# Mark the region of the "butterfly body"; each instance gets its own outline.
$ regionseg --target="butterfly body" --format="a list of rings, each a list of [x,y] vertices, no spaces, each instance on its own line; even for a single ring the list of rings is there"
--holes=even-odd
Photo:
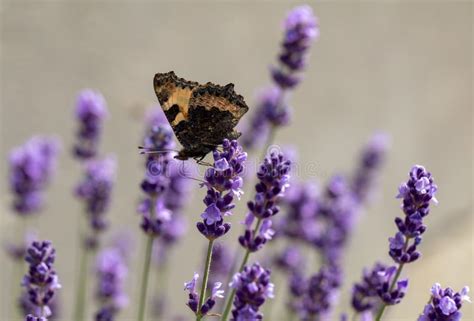
[[[185,160],[189,158],[202,158],[221,144],[224,139],[236,139],[241,135],[234,128],[244,114],[249,110],[242,96],[235,93],[233,84],[221,86],[209,82],[203,85],[177,77],[172,71],[167,73],[159,73],[154,76],[154,89],[161,106],[177,138],[183,147],[176,158]]]

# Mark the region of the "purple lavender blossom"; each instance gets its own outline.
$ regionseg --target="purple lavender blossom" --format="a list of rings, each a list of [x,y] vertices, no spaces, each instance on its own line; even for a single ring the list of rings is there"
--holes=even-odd
[[[301,252],[299,248],[295,246],[288,246],[278,255],[274,259],[275,265],[280,269],[290,274],[298,272],[303,270],[306,262],[304,257]]]
[[[44,317],[36,317],[30,314],[26,316],[25,321],[49,321]]]
[[[274,127],[283,126],[289,123],[291,116],[291,112],[286,99],[286,92],[297,86],[302,79],[301,75],[305,68],[310,47],[313,42],[319,35],[319,29],[318,20],[314,15],[310,6],[299,6],[290,11],[284,24],[285,34],[281,51],[279,55],[279,67],[271,67],[271,75],[274,82],[274,85],[263,90],[257,100],[257,105],[242,138],[243,146],[250,149],[262,143],[270,134]]]
[[[76,103],[75,115],[79,123],[79,128],[77,134],[77,141],[74,147],[74,155],[79,159],[90,159],[97,155],[97,151],[102,129],[103,120],[107,117],[108,113],[106,103],[104,97],[98,92],[89,89],[85,89],[79,93]]]
[[[431,290],[431,298],[429,303],[425,307],[423,312],[418,319],[418,321],[460,321],[462,316],[460,310],[462,307],[463,301],[471,302],[468,296],[469,289],[466,285],[460,292],[456,292],[450,288],[443,289],[440,284],[436,283]]]
[[[61,287],[56,273],[53,267],[55,259],[55,251],[50,241],[46,241],[38,242],[34,241],[28,249],[25,259],[29,264],[29,269],[23,280],[22,285],[27,293],[30,302],[35,310],[33,315],[37,317],[44,317],[45,319],[51,315],[51,311],[49,305],[55,293],[55,291]]]
[[[98,255],[95,269],[97,274],[98,284],[96,291],[96,296],[100,304],[100,308],[95,317],[95,321],[110,321],[114,320],[119,311],[123,309],[128,303],[128,298],[124,291],[124,283],[128,273],[128,269],[121,252],[115,248],[109,248],[102,251]]]
[[[224,223],[224,217],[230,215],[232,210],[236,205],[232,203],[235,196],[239,199],[242,194],[244,164],[247,158],[247,153],[243,152],[242,147],[238,145],[236,140],[230,141],[226,139],[222,144],[222,151],[213,151],[214,163],[212,167],[207,169],[204,177],[205,181],[202,185],[208,188],[207,193],[203,201],[206,206],[205,210],[201,215],[203,221],[197,223],[197,227],[200,233],[210,240],[214,240],[226,234],[230,229],[230,223]]]
[[[310,243],[316,238],[321,227],[316,216],[320,207],[321,196],[317,185],[311,182],[301,182],[294,184],[289,188],[287,193],[281,202],[285,209],[285,215],[278,224],[277,232],[280,232],[288,238]]]
[[[376,180],[381,167],[383,165],[388,147],[388,136],[382,133],[378,133],[372,137],[362,151],[359,163],[352,181],[352,189],[358,200],[363,203],[370,197]]]
[[[340,269],[336,266],[328,266],[330,265],[321,267],[318,273],[310,277],[307,281],[306,291],[304,293],[301,298],[300,308],[299,313],[302,320],[307,321],[315,320],[315,318],[324,319],[328,317],[331,312],[338,295],[342,280],[342,275]]]
[[[335,175],[330,180],[327,185],[324,196],[320,204],[317,214],[316,221],[319,226],[315,231],[315,237],[312,242],[321,252],[323,260],[327,262],[335,261],[339,261],[348,239],[352,231],[356,217],[359,212],[359,207],[347,181],[342,175]]]
[[[398,304],[404,296],[406,292],[408,284],[408,280],[397,281],[392,290],[391,285],[397,269],[395,266],[387,266],[380,263],[376,263],[371,270],[364,269],[361,282],[354,285],[352,293],[352,300],[351,300],[353,309],[359,313],[373,311],[379,307],[382,302],[388,305]]]
[[[258,182],[255,187],[256,193],[253,201],[248,202],[248,206],[249,212],[246,217],[245,221],[246,229],[243,235],[239,237],[239,242],[243,247],[252,252],[255,252],[262,248],[265,243],[272,239],[274,232],[272,228],[272,222],[270,218],[277,214],[280,209],[277,204],[277,200],[284,195],[285,191],[289,185],[291,162],[285,158],[283,154],[279,153],[272,153],[264,159],[257,173]],[[253,223],[255,219],[257,220],[256,227],[252,229]]]
[[[293,88],[300,82],[301,77],[298,73],[305,69],[308,56],[308,52],[314,40],[319,37],[319,27],[318,20],[314,15],[310,6],[303,5],[295,8],[289,13],[284,24],[285,34],[284,40],[282,46],[282,50],[279,56],[280,68],[272,68],[272,73],[274,81],[282,88]]]
[[[10,167],[9,174],[10,189],[14,195],[13,207],[16,213],[20,215],[30,215],[38,212],[41,208],[43,204],[43,197],[44,191],[50,181],[56,166],[59,149],[59,143],[57,139],[46,137],[36,136],[31,138],[21,146],[15,148],[10,152],[9,159],[9,163]]]
[[[400,263],[409,263],[415,261],[420,257],[421,253],[417,250],[417,246],[421,243],[421,235],[426,231],[426,227],[423,223],[423,218],[429,214],[430,202],[432,201],[437,204],[435,196],[437,188],[433,181],[432,175],[423,166],[415,165],[410,172],[410,177],[407,183],[402,184],[399,188],[399,193],[396,198],[403,198],[402,208],[405,214],[405,219],[397,217],[395,220],[398,230],[395,236],[389,239],[390,247],[389,253],[395,262]]]
[[[190,282],[184,283],[184,290],[189,292],[188,298],[189,297],[187,305],[195,314],[203,316],[210,312],[216,303],[216,298],[224,298],[224,291],[220,289],[223,283],[218,282],[214,283],[214,285],[211,291],[211,295],[205,300],[202,306],[198,312],[198,308],[200,297],[196,290],[197,282],[199,276],[196,272]]]
[[[142,214],[142,221],[141,226],[145,233],[158,236],[163,234],[165,223],[171,221],[171,213],[167,207],[163,198],[170,183],[170,179],[168,172],[169,164],[172,158],[172,154],[169,150],[174,147],[173,134],[169,125],[154,125],[149,131],[144,139],[144,149],[163,151],[162,153],[148,154],[146,162],[146,174],[144,179],[141,184],[142,191],[146,194],[146,198],[139,204],[138,212]]]
[[[111,156],[102,159],[88,160],[85,164],[84,180],[78,184],[75,191],[76,196],[84,202],[86,215],[88,215],[89,225],[93,233],[87,237],[86,243],[94,247],[97,242],[97,234],[105,230],[108,224],[104,216],[108,209],[110,204],[111,195],[114,185],[116,170],[116,162],[115,157]]]
[[[29,295],[27,291],[22,291],[21,295],[18,300],[18,307],[23,315],[34,315],[37,310],[36,306],[30,302]],[[48,304],[49,309],[51,313],[49,317],[48,316],[48,321],[59,320],[61,315],[60,304],[60,300],[56,293]]]
[[[236,289],[236,294],[234,298],[233,305],[232,316],[231,321],[262,320],[263,318],[263,314],[259,312],[260,307],[264,304],[267,298],[274,298],[274,287],[273,283],[270,283],[270,270],[265,269],[257,263],[254,263],[253,265],[245,267],[242,272],[235,274],[229,287]]]

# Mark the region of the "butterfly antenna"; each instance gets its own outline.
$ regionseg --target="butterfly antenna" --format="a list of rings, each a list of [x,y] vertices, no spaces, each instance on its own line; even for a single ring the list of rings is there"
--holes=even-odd
[[[163,153],[174,152],[178,153],[180,151],[168,149],[158,150],[150,148],[143,146],[138,146],[139,152],[141,154],[159,154]]]
[[[185,168],[185,161],[182,161],[182,163],[179,169],[181,175],[185,178],[200,182],[201,183],[203,184],[206,183],[204,180],[187,175]]]

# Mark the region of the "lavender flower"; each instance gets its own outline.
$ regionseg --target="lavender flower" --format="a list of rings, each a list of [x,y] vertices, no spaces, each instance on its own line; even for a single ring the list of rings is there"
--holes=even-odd
[[[200,233],[210,240],[214,240],[226,234],[230,229],[230,223],[224,223],[224,217],[230,215],[232,210],[236,205],[232,203],[235,196],[239,198],[243,192],[242,189],[243,183],[242,176],[247,155],[238,144],[236,140],[230,141],[226,139],[222,144],[222,151],[213,151],[214,163],[212,167],[207,169],[205,175],[205,183],[202,185],[208,188],[207,193],[203,201],[206,206],[206,210],[201,215],[203,221],[197,223],[197,227]]]
[[[304,268],[305,263],[305,259],[297,246],[288,246],[278,255],[274,259],[275,265],[280,269],[286,272],[291,274],[300,271]]]
[[[138,210],[142,215],[142,221],[141,226],[145,233],[158,236],[163,233],[165,222],[171,221],[171,213],[165,204],[163,197],[170,183],[170,178],[168,174],[168,170],[172,155],[169,151],[174,146],[172,129],[167,125],[156,125],[150,129],[144,140],[144,149],[163,151],[163,153],[153,154],[148,154],[146,162],[146,174],[141,186],[142,190],[147,196],[141,203]]]
[[[128,271],[127,267],[121,252],[117,249],[113,248],[109,248],[104,250],[98,255],[95,269],[97,274],[98,284],[96,292],[96,296],[100,303],[100,308],[95,317],[95,321],[110,321],[114,320],[119,311],[125,307],[128,303],[128,299],[124,291],[124,284]]]
[[[302,5],[295,8],[289,13],[284,24],[285,34],[284,40],[282,46],[282,50],[279,56],[280,68],[272,68],[272,73],[274,81],[282,88],[290,88],[295,87],[300,81],[302,77],[296,73],[303,71],[306,66],[308,55],[308,51],[312,43],[319,35],[319,28],[318,21],[310,7],[306,5]]]
[[[49,321],[46,318],[42,317],[36,317],[32,315],[27,315],[25,319],[25,321]]]
[[[93,233],[87,237],[86,244],[95,247],[97,242],[97,234],[105,230],[107,226],[107,222],[104,216],[109,207],[112,190],[114,185],[116,169],[116,161],[114,157],[110,156],[103,159],[88,160],[85,164],[85,172],[83,181],[77,185],[75,193],[78,198],[84,201],[85,205],[85,210],[89,219],[89,225]]]
[[[323,319],[329,315],[338,296],[338,290],[341,285],[342,277],[340,269],[335,266],[323,266],[315,275],[311,276],[307,282],[306,290],[301,298],[300,309],[300,316],[302,320],[307,321],[316,320],[316,318]]]
[[[31,138],[23,145],[15,148],[10,152],[9,159],[10,170],[9,175],[10,189],[14,195],[13,208],[20,215],[30,215],[38,212],[41,208],[43,204],[43,193],[49,182],[56,167],[57,158],[59,149],[59,144],[56,139],[46,137],[36,136]]]
[[[89,89],[85,89],[79,93],[76,103],[75,115],[79,123],[79,128],[77,134],[77,141],[74,147],[74,155],[79,159],[89,159],[97,155],[97,150],[102,130],[102,123],[108,113],[106,103],[104,97],[98,92]]]
[[[232,316],[231,320],[234,321],[259,320],[263,320],[263,314],[259,312],[259,308],[264,304],[267,298],[274,298],[274,287],[273,283],[270,283],[270,270],[265,269],[257,263],[255,263],[251,266],[246,266],[242,272],[235,274],[230,285],[230,286],[236,290],[236,294],[234,298],[233,305]]]
[[[300,6],[293,9],[288,15],[284,24],[285,34],[279,58],[280,67],[271,67],[271,75],[274,82],[274,85],[263,90],[257,100],[257,105],[254,113],[246,129],[242,138],[243,145],[247,148],[252,148],[263,142],[270,134],[274,127],[281,126],[288,124],[290,120],[290,109],[286,100],[286,92],[296,87],[301,80],[301,74],[305,68],[309,50],[313,41],[319,36],[319,27],[317,19],[309,6]]]
[[[362,151],[360,160],[352,182],[352,189],[357,199],[361,202],[365,202],[371,193],[379,171],[384,162],[388,146],[388,137],[384,134],[380,133],[373,136]]]
[[[410,177],[407,183],[402,184],[399,188],[399,193],[396,198],[403,198],[402,207],[405,214],[405,219],[397,217],[395,222],[399,231],[394,237],[390,238],[390,249],[389,253],[395,262],[400,263],[408,263],[417,260],[421,255],[417,248],[421,241],[421,235],[425,232],[426,227],[423,223],[423,218],[429,214],[430,201],[437,203],[435,196],[438,187],[434,184],[431,174],[423,166],[415,165],[410,172]]]
[[[257,177],[259,180],[255,187],[256,193],[254,200],[248,203],[249,212],[245,220],[246,229],[245,234],[239,237],[240,244],[249,251],[254,252],[262,248],[267,241],[272,239],[274,232],[271,227],[272,225],[270,218],[277,214],[280,209],[276,201],[284,194],[286,189],[289,185],[291,162],[285,158],[283,154],[279,153],[272,153],[264,159],[257,173]],[[256,218],[257,222],[256,228],[252,229],[252,225]]]
[[[224,291],[220,289],[223,283],[218,282],[214,283],[214,285],[211,291],[211,295],[205,300],[203,305],[198,312],[198,308],[200,297],[196,290],[197,281],[200,276],[196,273],[195,273],[192,280],[184,284],[184,290],[189,291],[189,297],[187,305],[195,314],[203,316],[210,312],[215,305],[217,298],[223,298]]]
[[[352,306],[355,311],[359,312],[374,311],[383,302],[388,305],[398,304],[404,296],[406,292],[408,284],[408,280],[397,281],[393,289],[392,286],[397,268],[394,266],[387,266],[377,262],[371,270],[364,269],[362,280],[361,282],[354,285],[352,295]]]
[[[462,316],[461,311],[463,301],[471,302],[468,296],[469,289],[466,285],[460,292],[456,292],[450,288],[443,289],[440,284],[436,283],[431,290],[431,298],[429,303],[425,307],[423,312],[418,319],[418,321],[460,321]]]
[[[49,305],[54,295],[55,291],[61,287],[57,276],[53,266],[55,259],[55,251],[50,241],[43,241],[41,242],[33,242],[28,249],[25,259],[29,264],[29,269],[23,280],[22,285],[28,294],[29,300],[35,309],[33,315],[37,317],[42,317],[45,319],[51,315],[51,311],[48,305]]]

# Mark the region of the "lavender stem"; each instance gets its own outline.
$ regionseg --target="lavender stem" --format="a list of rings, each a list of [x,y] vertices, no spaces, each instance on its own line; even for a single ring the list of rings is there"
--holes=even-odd
[[[139,304],[138,317],[137,321],[145,321],[145,316],[147,296],[147,292],[149,275],[154,239],[154,235],[149,235],[147,241],[145,252],[145,259],[143,269],[141,287],[141,291]],[[154,208],[154,206],[151,207]]]
[[[76,295],[75,313],[74,314],[76,321],[84,321],[84,313],[86,308],[85,303],[85,298],[87,286],[87,275],[89,256],[89,251],[84,244],[81,248],[79,271],[78,283],[76,287],[77,290]]]
[[[232,303],[236,293],[236,288],[232,289],[232,290],[228,300],[226,304],[224,312],[222,316],[221,321],[226,321],[228,317],[232,307]],[[249,249],[247,249],[241,264],[238,271],[239,273],[243,271],[244,268],[248,261],[250,254],[251,253]],[[256,235],[259,229],[262,222],[262,218],[258,218],[257,222],[253,235]]]
[[[203,276],[203,280],[201,290],[198,308],[198,311],[196,319],[197,321],[202,320],[203,316],[200,311],[202,306],[204,302],[204,300],[207,290],[207,286],[209,275],[211,263],[214,240],[209,240],[206,259],[205,267]]]

